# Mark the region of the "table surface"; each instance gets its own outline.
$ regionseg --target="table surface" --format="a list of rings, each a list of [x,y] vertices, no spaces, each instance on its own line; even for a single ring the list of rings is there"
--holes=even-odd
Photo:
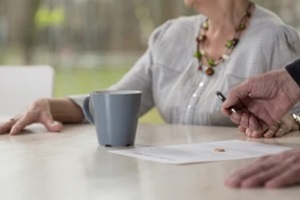
[[[220,199],[237,200],[298,199],[300,195],[300,187],[298,186],[281,189],[234,189],[226,187],[223,183],[224,179],[232,172],[240,167],[248,164],[252,159],[181,165],[174,165],[154,162],[108,153],[107,149],[98,145],[94,127],[88,124],[66,125],[61,133],[50,133],[43,127],[39,125],[30,126],[19,136],[0,135],[0,161],[1,165],[0,176],[0,199],[45,200],[51,199],[60,200],[99,199],[108,200],[112,199],[123,200],[151,200],[170,199],[175,200],[180,199]],[[139,124],[137,132],[136,143],[138,147],[206,142],[235,139],[255,141],[288,146],[295,147],[300,144],[300,132],[294,132],[283,138],[267,139],[246,139],[236,128],[196,126]]]

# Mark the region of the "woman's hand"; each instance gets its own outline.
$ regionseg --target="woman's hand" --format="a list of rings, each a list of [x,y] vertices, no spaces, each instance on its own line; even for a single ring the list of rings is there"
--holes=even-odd
[[[58,122],[59,121],[54,121],[50,110],[50,103],[48,99],[38,99],[29,105],[27,109],[22,113],[17,115],[9,120],[3,123],[0,123],[0,134],[9,133],[10,135],[14,135],[19,133],[23,129],[27,126],[33,123],[40,123],[44,125],[49,131],[54,132],[59,132],[62,128],[63,127],[62,123]]]
[[[289,115],[285,115],[278,123],[274,124],[266,131],[262,133],[250,130],[249,128],[246,129],[240,126],[239,129],[246,134],[247,137],[257,138],[262,137],[269,138],[276,137],[280,137],[290,132],[294,131],[299,130],[299,126],[292,117],[292,116],[288,114]]]

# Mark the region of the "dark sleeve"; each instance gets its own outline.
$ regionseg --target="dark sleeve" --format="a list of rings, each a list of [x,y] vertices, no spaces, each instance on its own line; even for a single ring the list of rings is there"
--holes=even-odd
[[[286,65],[286,69],[290,75],[298,85],[300,88],[300,59],[297,60],[291,64],[287,66]]]

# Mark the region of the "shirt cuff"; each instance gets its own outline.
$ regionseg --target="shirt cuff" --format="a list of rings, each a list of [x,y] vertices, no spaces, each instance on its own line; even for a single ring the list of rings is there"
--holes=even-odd
[[[72,95],[67,97],[70,99],[75,103],[83,110],[83,103],[85,98],[89,96],[90,95],[87,94],[83,95]],[[85,116],[84,119],[82,122],[83,123],[87,123],[88,121]]]
[[[286,66],[286,69],[289,74],[298,85],[300,88],[300,59],[297,60],[291,64]]]

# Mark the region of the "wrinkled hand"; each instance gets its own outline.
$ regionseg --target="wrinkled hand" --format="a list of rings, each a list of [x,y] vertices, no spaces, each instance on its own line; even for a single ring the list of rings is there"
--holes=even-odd
[[[274,124],[284,116],[300,98],[300,91],[298,86],[285,69],[266,73],[249,79],[232,89],[229,93],[227,99],[222,106],[222,110],[224,114],[230,117],[232,121],[246,128],[249,128],[254,131],[263,132]],[[233,107],[237,109],[239,113],[231,113],[231,108]]]
[[[53,132],[57,132],[61,130],[63,126],[60,122],[54,121],[50,111],[50,107],[49,102],[47,99],[39,99],[34,102],[28,106],[28,107],[24,112],[5,122],[1,123],[0,124],[0,134],[9,133],[10,135],[14,135],[17,134],[28,125],[35,123],[40,123],[44,125],[49,131]]]
[[[288,114],[289,115],[285,115],[279,122],[274,124],[267,129],[267,131],[263,132],[254,131],[248,128],[245,128],[241,126],[240,125],[239,129],[246,134],[247,137],[256,138],[262,137],[269,138],[276,137],[280,137],[290,132],[296,131],[299,130],[299,126],[292,117],[292,116]]]
[[[263,157],[259,159],[255,162],[236,172],[225,180],[225,184],[228,186],[233,187],[249,188],[258,187],[277,188],[291,185],[300,184],[300,149],[294,149],[278,154]]]

